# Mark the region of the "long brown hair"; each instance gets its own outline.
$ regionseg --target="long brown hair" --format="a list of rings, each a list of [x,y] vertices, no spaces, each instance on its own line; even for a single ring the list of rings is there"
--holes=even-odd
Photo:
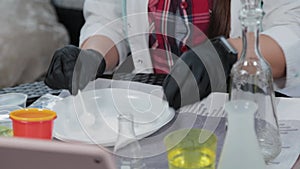
[[[227,38],[229,37],[230,29],[230,8],[231,0],[212,0],[213,2],[213,8],[211,14],[210,24],[209,28],[208,37],[211,38],[218,36],[223,35]]]

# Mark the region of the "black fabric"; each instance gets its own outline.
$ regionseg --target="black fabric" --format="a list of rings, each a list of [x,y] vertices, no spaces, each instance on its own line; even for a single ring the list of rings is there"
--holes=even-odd
[[[237,53],[229,44],[224,37],[219,37],[214,39],[210,42],[204,43],[182,54],[182,56],[177,61],[171,70],[170,74],[168,74],[163,83],[163,87],[166,99],[168,100],[170,106],[176,109],[180,108],[182,106],[193,103],[202,99],[206,97],[211,93],[212,89],[211,82],[211,78],[204,63],[202,58],[205,58],[207,67],[207,63],[215,63],[214,60],[210,61],[210,59],[214,59],[211,55],[217,54],[220,61],[222,62],[223,70],[221,73],[224,72],[227,83],[229,78],[231,68],[237,59]],[[208,48],[208,43],[213,45],[217,52]],[[218,83],[218,78],[214,78],[214,83]],[[209,66],[214,66],[213,64],[209,64]],[[201,51],[196,53],[195,51]],[[218,76],[217,74],[212,76]]]
[[[92,50],[82,50],[74,45],[69,45],[59,49],[55,52],[49,67],[44,81],[46,85],[47,85],[53,89],[67,89],[73,94],[77,94],[78,89],[82,89],[86,86],[89,81],[94,80],[96,76],[102,75],[105,70],[106,64],[104,59],[102,55],[96,51]]]
[[[85,22],[84,16],[83,15],[83,11],[78,9],[70,9],[57,6],[51,1],[53,6],[54,6],[58,19],[58,21],[64,25],[68,32],[68,34],[70,38],[70,44],[77,46],[79,45],[79,41],[80,31]]]

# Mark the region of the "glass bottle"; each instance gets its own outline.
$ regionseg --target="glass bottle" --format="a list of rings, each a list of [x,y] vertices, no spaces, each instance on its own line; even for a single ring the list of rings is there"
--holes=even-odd
[[[225,103],[225,110],[228,114],[228,128],[221,154],[220,159],[218,166],[218,169],[265,169],[266,165],[262,154],[259,146],[255,131],[254,122],[254,115],[257,110],[258,105],[251,101],[243,100],[236,100]]]
[[[117,140],[114,147],[114,153],[117,159],[118,163],[117,165],[119,169],[145,169],[146,167],[143,161],[143,158],[141,148],[134,131],[134,126],[133,115],[128,113],[123,113],[125,114],[120,114],[118,117],[118,135]]]
[[[243,48],[240,59],[235,63],[231,71],[231,77],[230,100],[238,100],[240,99],[251,100],[258,104],[258,110],[255,116],[255,128],[259,143],[266,162],[268,162],[276,157],[281,152],[281,142],[274,100],[273,79],[271,69],[269,64],[262,55],[259,48],[259,34],[264,11],[259,7],[260,1],[256,0],[242,0],[243,4],[243,8],[240,12],[240,20],[243,28],[242,33]]]

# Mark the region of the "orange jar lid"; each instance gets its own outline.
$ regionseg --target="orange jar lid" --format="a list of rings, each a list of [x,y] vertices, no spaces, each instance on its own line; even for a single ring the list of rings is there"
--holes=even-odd
[[[50,110],[45,109],[33,108],[24,108],[26,109],[21,109],[13,111],[10,114],[10,118],[14,120],[23,121],[31,122],[46,121],[55,119],[57,116],[55,112]]]

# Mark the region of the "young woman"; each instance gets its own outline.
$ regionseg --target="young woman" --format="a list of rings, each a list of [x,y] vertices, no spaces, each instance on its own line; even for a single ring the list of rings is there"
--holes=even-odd
[[[120,65],[131,55],[134,67],[134,72],[153,73],[168,73],[176,62],[176,56],[180,57],[182,55],[192,47],[205,41],[204,34],[210,39],[220,35],[227,37],[231,45],[240,53],[242,48],[241,31],[241,27],[238,18],[239,14],[238,11],[242,8],[240,0],[196,0],[109,0],[86,0],[84,7],[84,14],[86,22],[81,31],[80,42],[80,48],[69,46],[56,52],[54,58],[65,58],[63,59],[53,59],[61,65],[66,64],[67,60],[72,60],[72,64],[68,64],[70,73],[63,73],[67,70],[59,70],[64,66],[60,66],[54,61],[50,66],[48,74],[45,81],[49,86],[57,88],[69,88],[70,90],[75,63],[79,54],[84,55],[86,59],[96,57],[86,57],[90,53],[97,54],[101,59],[103,56],[105,61],[101,61],[100,67],[96,66],[91,72],[101,74],[104,69],[109,70],[113,70]],[[263,21],[263,30],[259,36],[260,42],[260,47],[263,55],[271,65],[274,78],[279,78],[286,77],[283,87],[287,87],[300,81],[300,67],[296,64],[300,62],[300,57],[298,57],[300,42],[300,1],[296,0],[284,1],[286,0],[264,0],[262,4],[264,10],[266,14]],[[79,86],[84,87],[87,82],[95,77],[95,75],[84,79]],[[191,66],[200,67],[196,62],[191,61]],[[232,64],[230,61],[228,64],[229,70]],[[75,86],[75,94],[77,89]]]

